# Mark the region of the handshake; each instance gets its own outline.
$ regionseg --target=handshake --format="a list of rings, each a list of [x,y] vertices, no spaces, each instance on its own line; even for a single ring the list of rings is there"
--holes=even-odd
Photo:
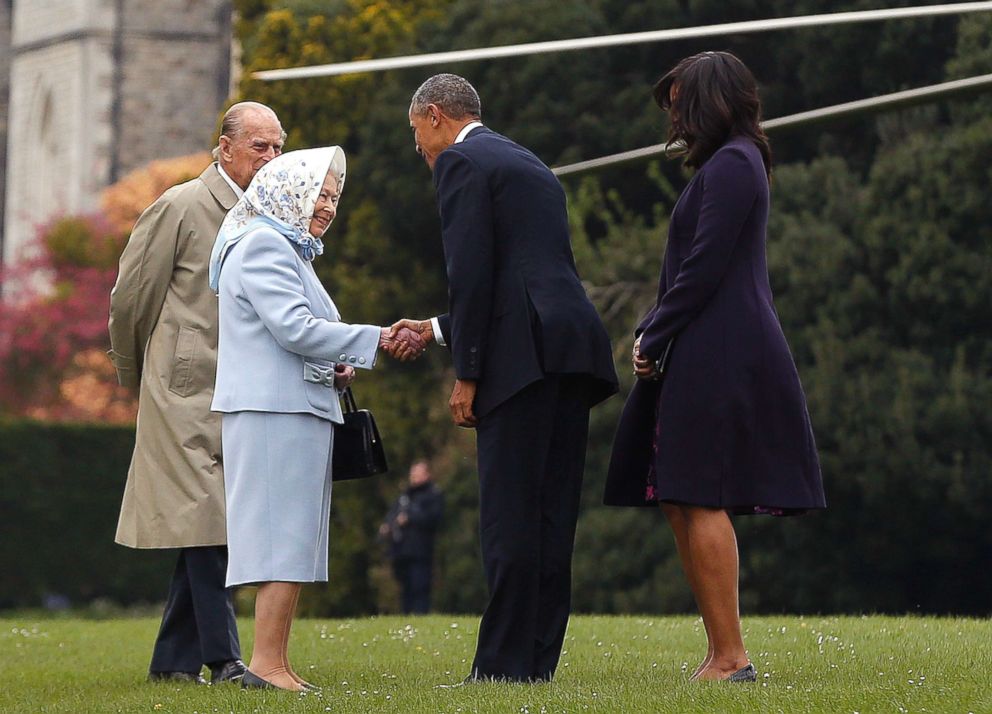
[[[431,320],[421,320],[401,319],[389,327],[381,328],[379,347],[387,352],[390,356],[399,361],[408,361],[418,359],[426,350],[428,345],[434,338]]]

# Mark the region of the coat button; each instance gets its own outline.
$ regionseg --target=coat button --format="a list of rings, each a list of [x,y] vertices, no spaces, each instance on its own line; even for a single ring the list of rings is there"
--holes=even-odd
[[[341,354],[339,357],[339,361],[344,361],[347,359],[347,355],[345,354]]]
[[[360,357],[358,361],[359,363],[363,365],[366,364],[366,358],[362,357]]]
[[[355,363],[357,360],[358,359],[354,356],[351,356],[349,360],[351,363]]]

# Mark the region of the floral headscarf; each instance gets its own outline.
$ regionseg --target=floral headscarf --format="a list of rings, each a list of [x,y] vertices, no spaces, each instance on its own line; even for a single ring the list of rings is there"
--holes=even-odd
[[[227,215],[220,228],[212,250],[209,268],[209,283],[214,292],[218,291],[221,266],[230,249],[249,232],[264,226],[275,230],[296,245],[305,260],[312,260],[323,252],[323,242],[309,233],[309,227],[322,185],[329,170],[337,177],[339,193],[344,187],[346,164],[345,154],[339,146],[332,146],[289,152],[274,158],[258,171],[245,193]]]

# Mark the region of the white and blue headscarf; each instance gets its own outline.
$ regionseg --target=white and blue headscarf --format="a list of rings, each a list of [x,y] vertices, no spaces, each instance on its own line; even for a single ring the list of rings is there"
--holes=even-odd
[[[248,233],[260,227],[271,228],[291,241],[305,260],[311,261],[323,252],[323,242],[309,233],[309,227],[324,180],[329,171],[337,178],[339,194],[343,189],[346,169],[345,154],[339,146],[332,146],[288,152],[271,160],[257,172],[244,194],[228,213],[220,228],[212,250],[209,268],[209,283],[214,292],[218,291],[221,266],[230,249]]]

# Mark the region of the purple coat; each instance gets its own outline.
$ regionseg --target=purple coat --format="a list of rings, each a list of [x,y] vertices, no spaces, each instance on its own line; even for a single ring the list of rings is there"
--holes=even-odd
[[[702,166],[683,191],[673,211],[656,305],[638,327],[642,354],[656,360],[675,339],[663,382],[637,381],[626,403],[615,439],[604,499],[607,505],[646,506],[664,501],[728,509],[738,513],[800,511],[825,506],[819,463],[803,390],[773,303],[765,255],[766,228],[769,208],[769,187],[760,152],[750,140],[737,137],[727,142]]]

